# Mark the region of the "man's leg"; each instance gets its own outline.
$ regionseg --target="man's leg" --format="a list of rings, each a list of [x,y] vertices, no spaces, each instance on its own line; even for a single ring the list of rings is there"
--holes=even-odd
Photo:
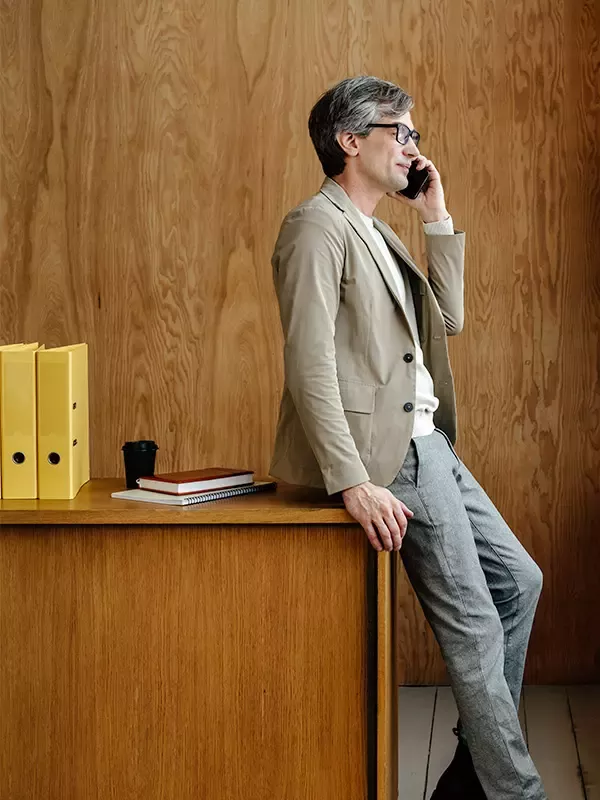
[[[492,582],[502,610],[497,609],[480,560],[473,529],[461,490],[461,483],[467,482],[467,499],[474,508],[475,489],[442,433],[413,439],[403,468],[390,488],[416,514],[410,521],[401,552],[406,570],[440,646],[446,663],[473,763],[488,800],[545,800],[546,796],[522,735],[514,700],[505,675],[504,643],[522,642],[514,648],[511,668],[513,691],[522,679],[521,652],[524,637],[518,629],[522,622],[527,627],[530,611],[520,616],[514,612],[516,592],[502,589],[508,581],[491,545],[485,559],[494,560],[493,570],[487,565],[489,574],[498,573]],[[476,513],[478,529],[488,531]],[[491,539],[497,544],[503,533],[497,531]]]
[[[455,476],[470,522],[479,558],[494,604],[497,609],[504,631],[504,674],[517,710],[519,705],[528,644],[543,580],[541,570],[520,543],[482,488],[459,458],[444,434],[441,432],[456,460],[457,467]],[[462,724],[458,721],[459,733],[461,740],[466,741],[462,733]]]

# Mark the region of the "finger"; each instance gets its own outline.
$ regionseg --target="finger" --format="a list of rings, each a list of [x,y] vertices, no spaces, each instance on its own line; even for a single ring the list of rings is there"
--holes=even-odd
[[[430,181],[430,183],[438,179],[441,183],[441,178],[439,172],[435,166],[432,161],[428,161],[426,168],[428,170]]]
[[[397,498],[394,498],[395,502],[394,505],[396,509],[400,510],[406,517],[411,518],[414,516],[414,513],[407,507],[405,503]]]
[[[387,194],[393,199],[406,205],[411,206],[415,204],[415,200],[410,199],[404,196],[398,192],[392,192]]]
[[[363,525],[363,527],[367,535],[368,540],[376,551],[382,551],[383,549],[382,545],[372,524],[370,522]]]
[[[398,192],[396,193],[391,193],[390,195],[393,199],[410,207],[415,208],[419,208],[422,204],[422,197],[420,192],[416,199],[410,199],[401,194]]]
[[[401,509],[397,509],[399,510],[395,510],[395,516],[397,524],[401,532],[401,538],[403,538],[406,533],[408,525],[408,520],[406,516]]]
[[[393,550],[393,542],[392,537],[385,521],[382,517],[373,521],[377,531],[379,539],[383,545],[384,550],[389,551]]]
[[[384,520],[391,536],[394,550],[400,549],[402,540],[403,532],[402,527],[398,519],[394,510],[392,510],[389,515],[385,516]],[[406,525],[403,515],[404,526]]]
[[[439,173],[437,169],[431,160],[426,158],[423,156],[419,156],[417,160],[418,160],[418,164],[417,168],[420,170],[422,169],[426,169],[430,175],[430,179],[433,177],[439,177]]]

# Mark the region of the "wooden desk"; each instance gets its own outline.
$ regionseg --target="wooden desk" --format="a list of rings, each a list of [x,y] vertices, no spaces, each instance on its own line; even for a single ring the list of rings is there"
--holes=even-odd
[[[377,554],[344,508],[321,492],[282,486],[274,493],[250,496],[180,509],[111,499],[110,492],[122,487],[122,480],[93,480],[71,501],[0,501],[0,799],[11,800],[397,800],[396,686],[393,671],[393,555]]]

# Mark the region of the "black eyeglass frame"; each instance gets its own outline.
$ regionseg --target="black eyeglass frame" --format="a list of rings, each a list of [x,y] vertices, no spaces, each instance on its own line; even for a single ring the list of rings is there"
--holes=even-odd
[[[366,126],[373,129],[374,127],[381,128],[396,128],[396,140],[399,144],[404,145],[408,143],[409,138],[413,140],[417,147],[421,137],[419,132],[415,129],[411,129],[403,123],[373,123]],[[401,127],[406,132],[402,139],[400,137],[400,131]]]

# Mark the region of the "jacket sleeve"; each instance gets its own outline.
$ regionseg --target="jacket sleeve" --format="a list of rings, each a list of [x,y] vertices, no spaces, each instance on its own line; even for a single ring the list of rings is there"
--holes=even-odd
[[[335,223],[306,210],[285,220],[279,235],[272,260],[276,288],[285,343],[284,356],[285,379],[306,435],[320,468],[327,491],[331,494],[369,480],[344,414],[338,383],[335,348],[335,322],[340,300],[340,287],[344,264],[344,242],[342,233],[334,227]]]
[[[463,231],[457,231],[452,235],[425,235],[429,273],[429,282],[439,305],[444,319],[447,335],[456,335],[462,331],[464,323],[464,257],[465,235]]]

